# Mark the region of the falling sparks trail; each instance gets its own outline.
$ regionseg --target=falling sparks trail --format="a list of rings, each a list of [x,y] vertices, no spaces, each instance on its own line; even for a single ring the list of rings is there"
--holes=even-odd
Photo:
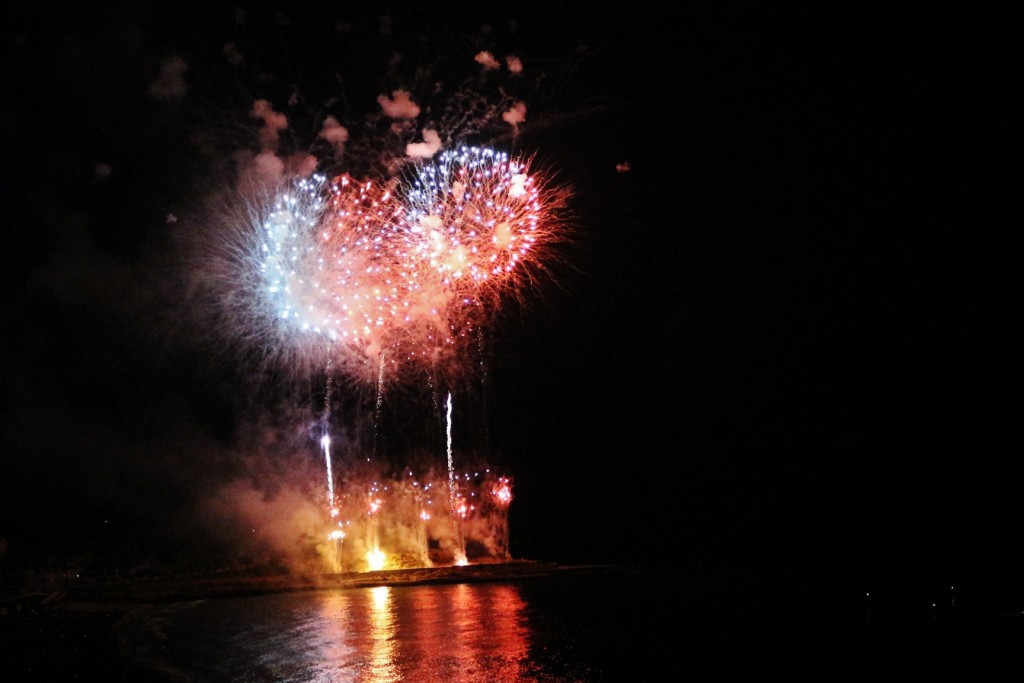
[[[488,412],[487,408],[488,404],[488,386],[489,380],[486,361],[486,347],[484,336],[483,328],[477,328],[477,337],[480,372],[480,383],[483,394],[483,399],[482,403],[485,445],[489,452],[491,442]]]
[[[450,511],[452,524],[458,543],[455,560],[456,564],[461,566],[468,564],[464,546],[464,539],[462,534],[461,513],[457,499],[452,448],[452,436],[451,432],[452,422],[452,394],[448,391],[446,405],[446,432]]]
[[[330,451],[331,440],[329,434],[325,433],[321,439],[321,444],[324,454],[326,465],[328,488],[328,496],[329,506],[333,511],[334,505],[334,490],[332,469]]]
[[[329,434],[329,420],[331,408],[331,397],[333,389],[332,362],[328,360],[326,367],[325,406],[325,411],[323,421],[323,433],[321,439],[321,444],[325,458],[328,489],[328,507],[333,515],[335,500],[332,467],[330,450],[331,440]]]
[[[446,437],[447,461],[449,480],[449,491],[453,514],[454,512],[455,498],[455,490],[454,473],[452,449],[452,437],[451,433],[452,413],[452,399],[450,391],[447,395],[446,408]]]
[[[376,409],[374,427],[374,435],[373,454],[375,458],[377,454],[378,433],[381,414],[384,380],[385,355],[382,351],[380,355],[377,386]]]

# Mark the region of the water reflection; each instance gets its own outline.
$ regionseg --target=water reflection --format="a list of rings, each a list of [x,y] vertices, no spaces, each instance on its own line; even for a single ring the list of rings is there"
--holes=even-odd
[[[334,679],[334,673],[324,666],[323,662],[344,662],[351,658],[355,650],[346,633],[349,616],[349,595],[342,592],[326,594],[322,605],[323,609],[321,623],[306,623],[306,630],[310,638],[315,638],[317,629],[321,630],[319,639],[323,655],[321,663],[311,668],[317,673],[312,679],[318,683],[327,683]]]
[[[426,680],[432,672],[436,672],[439,678],[450,677],[449,671],[442,675],[444,651],[440,652],[435,651],[436,643],[448,641],[444,623],[445,619],[442,611],[447,605],[440,591],[414,591],[410,593],[411,603],[411,616],[407,628],[412,632],[403,635],[403,639],[411,643],[408,675],[414,680]]]
[[[400,679],[396,657],[396,651],[394,639],[396,617],[391,596],[391,588],[383,586],[368,589],[370,597],[370,664],[365,680],[369,683],[389,683]]]
[[[493,671],[498,680],[520,680],[526,676],[525,665],[529,660],[529,633],[524,615],[525,604],[516,590],[509,586],[498,586],[485,596],[489,603],[480,613],[481,620],[478,632],[484,638],[479,638],[476,647],[478,657],[482,657],[482,665],[485,670]],[[490,633],[494,633],[494,640],[488,641],[485,637]]]
[[[515,585],[458,585],[391,588],[379,587],[354,591],[330,591],[317,594],[318,609],[300,620],[302,626],[291,631],[296,636],[302,636],[313,651],[307,653],[312,681],[364,681],[368,683],[383,683],[393,681],[451,681],[457,683],[477,681],[523,681],[529,666],[529,626],[525,612],[527,605]]]
[[[138,663],[173,681],[211,683],[316,683],[405,681],[469,683],[503,681],[610,681],[641,668],[655,671],[664,639],[654,621],[639,618],[635,611],[642,603],[638,591],[579,581],[401,586],[301,592],[169,604],[138,611],[122,624],[119,636]]]

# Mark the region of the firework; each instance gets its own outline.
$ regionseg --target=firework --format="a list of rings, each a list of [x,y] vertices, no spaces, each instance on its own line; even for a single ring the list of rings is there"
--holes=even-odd
[[[309,334],[308,311],[327,296],[318,292],[307,276],[316,279],[315,258],[315,237],[324,203],[320,186],[324,178],[316,176],[305,180],[281,183],[247,193],[231,193],[213,198],[206,222],[188,234],[190,313],[200,316],[197,323],[207,340],[222,340],[225,350],[261,370],[272,369],[305,377],[322,369],[330,354],[323,338]]]
[[[440,153],[437,162],[421,166],[405,188],[408,230],[417,236],[416,254],[455,297],[487,298],[516,286],[515,278],[554,236],[551,210],[545,206],[542,183],[530,171],[528,162],[488,148],[464,147]]]
[[[335,272],[331,283],[336,305],[350,322],[340,333],[340,339],[349,346],[365,369],[364,379],[371,380],[375,372],[378,385],[401,377],[410,369],[436,363],[454,348],[457,335],[452,334],[449,295],[435,282],[425,276],[426,269],[417,254],[417,246],[406,226],[406,210],[391,192],[370,181],[357,181],[344,174],[331,183],[330,212],[325,221],[323,251]]]
[[[509,54],[507,66],[479,52],[462,56],[467,73],[440,73],[437,66],[460,63],[456,53],[409,70],[388,63],[387,81],[405,81],[372,100],[365,111],[346,93],[314,105],[303,74],[274,74],[291,85],[288,107],[277,112],[269,99],[246,108],[235,139],[218,140],[219,121],[200,137],[211,160],[231,178],[208,196],[204,210],[175,228],[189,250],[188,314],[197,316],[198,342],[241,362],[239,378],[270,390],[276,400],[293,393],[301,401],[318,399],[317,380],[324,379],[322,412],[308,431],[311,449],[318,439],[320,475],[309,490],[324,521],[323,534],[311,534],[334,553],[337,568],[389,567],[507,557],[510,480],[456,471],[464,456],[452,441],[452,391],[473,424],[473,393],[488,384],[487,344],[502,312],[536,290],[566,239],[568,190],[534,162],[535,156],[491,147],[495,140],[527,140],[526,103],[561,78],[524,78],[524,61]],[[380,453],[390,456],[422,435],[415,406],[395,401],[431,401],[430,469],[395,477],[381,470]],[[346,48],[346,59],[318,59],[339,82],[372,82]],[[545,107],[531,111],[531,120],[549,125],[559,117],[546,96]],[[239,59],[231,78],[241,77],[260,60]],[[269,92],[261,65],[250,91]],[[437,43],[462,52],[456,40]],[[238,398],[252,397],[247,385]],[[483,146],[462,146],[467,139]]]
[[[375,568],[419,567],[440,564],[463,564],[508,559],[507,519],[508,505],[497,505],[490,499],[493,486],[510,481],[489,469],[454,473],[455,488],[449,489],[448,473],[432,467],[416,474],[410,467],[391,473],[380,467],[368,467],[358,472],[350,469],[336,485],[338,514],[324,519],[323,533],[325,557],[331,565],[352,570],[371,570]],[[346,558],[340,557],[344,543]]]
[[[281,181],[271,188],[236,198],[242,207],[219,212],[220,225],[200,242],[193,284],[210,297],[218,314],[209,326],[243,353],[303,376],[320,372],[331,361],[340,374],[367,385],[396,383],[424,371],[457,375],[468,348],[479,340],[479,332],[491,323],[505,294],[519,296],[564,233],[561,217],[562,192],[548,187],[526,162],[488,148],[462,147],[442,153],[436,162],[424,162],[392,190],[387,183],[341,175],[330,179],[320,174]]]
[[[260,250],[261,255],[260,266],[266,303],[285,327],[299,333],[314,332],[332,338],[337,336],[337,321],[333,314],[332,294],[323,282],[326,264],[319,246],[321,218],[325,205],[319,186],[325,181],[324,176],[313,176],[311,180],[301,179],[296,186],[276,193],[266,215],[259,214]]]
[[[356,182],[348,176],[340,176],[327,183],[323,176],[314,176],[312,180],[297,180],[297,191],[279,194],[265,222],[261,268],[264,280],[264,293],[281,326],[291,335],[318,340],[328,353],[344,367],[360,366],[379,358],[406,316],[411,291],[393,249],[392,226],[402,213],[388,191],[372,181]]]

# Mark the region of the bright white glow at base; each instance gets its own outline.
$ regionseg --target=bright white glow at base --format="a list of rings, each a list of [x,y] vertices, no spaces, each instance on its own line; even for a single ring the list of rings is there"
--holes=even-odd
[[[386,565],[386,554],[377,548],[368,552],[366,559],[370,571],[376,571],[384,569]]]

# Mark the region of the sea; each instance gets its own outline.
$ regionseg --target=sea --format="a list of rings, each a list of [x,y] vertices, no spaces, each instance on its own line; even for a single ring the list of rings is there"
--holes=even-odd
[[[449,681],[456,683],[504,681],[590,681],[657,680],[678,667],[686,668],[685,653],[678,650],[677,633],[671,627],[672,599],[651,586],[652,576],[639,572],[573,572],[567,575],[502,581],[332,589],[210,599],[153,605],[127,615],[117,626],[122,651],[138,665],[171,681],[234,682],[336,682]]]
[[[795,681],[963,680],[1020,682],[1024,673],[1024,593],[1017,573],[997,578],[988,571],[958,579],[918,572],[870,576],[833,567],[777,566],[751,562],[730,567],[665,565],[657,567],[562,566],[548,573],[417,584],[392,583],[186,599],[180,594],[149,602],[108,600],[69,600],[56,593],[31,608],[0,616],[0,680],[16,682],[94,680],[139,683],[524,682]]]
[[[852,584],[817,581],[803,574],[792,577],[704,573],[697,575],[661,570],[586,571],[505,581],[350,588],[219,598],[152,605],[128,614],[116,627],[121,650],[135,665],[166,681],[218,683],[438,682],[465,683],[512,681],[562,682],[729,681],[784,676],[791,680],[877,680],[900,676],[915,679],[1020,680],[1024,635],[1021,612],[985,609],[943,586],[933,594],[900,586],[897,592],[869,594]]]

